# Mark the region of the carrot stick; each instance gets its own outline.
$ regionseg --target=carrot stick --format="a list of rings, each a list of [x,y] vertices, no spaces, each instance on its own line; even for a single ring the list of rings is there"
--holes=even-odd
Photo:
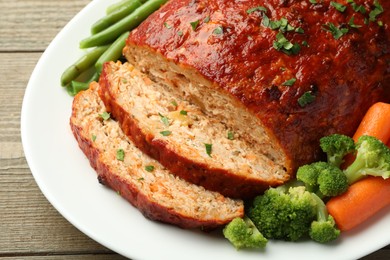
[[[326,205],[329,212],[335,220],[338,227],[341,231],[347,231],[357,226],[375,214],[380,210],[390,205],[390,179],[384,179],[380,177],[375,177],[369,176],[351,185],[347,191],[341,195],[331,198]]]
[[[375,214],[380,210],[390,204],[390,179],[384,179],[380,177],[369,176],[351,185],[348,190],[344,194],[331,198],[326,205],[329,212],[334,218],[338,227],[342,231],[349,230],[357,226]],[[371,106],[362,120],[358,128],[353,137],[355,143],[363,135],[369,135],[377,138],[389,146],[390,144],[390,104],[379,102]],[[352,154],[346,157],[343,167],[347,167],[355,158]]]
[[[358,138],[363,135],[368,135],[376,137],[384,143],[390,142],[390,104],[385,103],[381,102],[376,102],[378,103],[373,104],[366,113],[360,124],[353,137],[354,141],[357,142]]]
[[[353,137],[353,138],[356,143],[361,135],[366,135],[373,136],[385,143],[390,147],[390,104],[381,102],[377,102],[370,107],[363,118],[360,124]],[[355,159],[355,157],[353,154],[349,154],[344,158],[344,162],[342,166],[343,169],[347,168]]]

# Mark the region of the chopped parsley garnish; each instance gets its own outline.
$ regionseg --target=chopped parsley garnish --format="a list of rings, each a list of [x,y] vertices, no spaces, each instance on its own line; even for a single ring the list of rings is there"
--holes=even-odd
[[[197,21],[191,22],[190,23],[193,31],[197,31],[196,30],[198,26],[200,21],[198,19]]]
[[[183,110],[181,110],[180,113],[182,115],[187,115],[189,113],[187,111]]]
[[[207,16],[203,21],[204,23],[208,23],[210,20],[210,16]]]
[[[146,180],[142,177],[141,177],[136,180],[140,181],[142,181]]]
[[[332,6],[337,10],[340,12],[344,12],[346,10],[346,6],[343,5],[339,3],[331,1],[330,3],[331,5]]]
[[[216,27],[213,31],[213,34],[218,35],[224,34],[223,33],[223,27],[221,26]]]
[[[304,32],[304,30],[300,27],[299,27],[295,29],[295,32],[303,34]]]
[[[263,14],[262,19],[262,25],[266,27],[269,27],[270,25],[270,21],[271,21],[267,15]]]
[[[234,140],[234,132],[230,131],[228,131],[227,134],[227,139],[232,140]]]
[[[289,24],[287,19],[285,18],[284,17],[279,20],[270,20],[266,15],[263,15],[263,21],[263,25],[272,29],[273,30],[279,30],[282,32],[290,31],[294,31],[296,28]],[[264,17],[266,17],[264,22],[264,20]]]
[[[352,16],[349,21],[348,24],[351,28],[359,28],[363,26],[360,25],[356,25],[354,22],[354,16]]]
[[[298,103],[301,107],[305,107],[307,105],[311,103],[315,100],[316,96],[312,94],[312,92],[310,91],[305,92],[299,99],[298,97]]]
[[[118,149],[116,153],[116,159],[120,161],[124,161],[125,153],[123,149]]]
[[[295,83],[297,79],[296,78],[292,78],[288,80],[281,84],[284,86],[291,86]]]
[[[352,4],[352,8],[353,8],[355,12],[359,12],[363,14],[367,13],[366,12],[366,10],[364,6],[362,5]]]
[[[96,135],[92,134],[92,141],[95,142],[97,137]]]
[[[280,20],[275,20],[277,21],[270,20],[269,27],[273,30],[279,29],[281,27],[282,23],[282,21],[286,21],[287,20],[283,18]],[[282,20],[283,19],[285,20]]]
[[[169,121],[168,117],[165,116],[160,113],[159,114],[159,115],[161,119],[161,120],[165,126],[169,126]]]
[[[317,4],[318,3],[317,0],[310,0],[308,1],[312,4]]]
[[[288,21],[286,18],[282,18],[279,20],[272,20],[265,14],[263,14],[262,19],[262,25],[269,28],[273,30],[277,30],[286,31],[287,29]],[[292,30],[294,29],[290,24],[290,30]]]
[[[363,5],[359,5],[354,2],[354,0],[347,0],[347,3],[349,3],[354,11],[357,12],[361,12],[359,13],[365,14],[366,12],[366,10]]]
[[[110,119],[110,113],[106,112],[103,112],[103,113],[99,115],[103,120],[107,120]]]
[[[278,34],[276,36],[276,41],[274,41],[273,46],[275,49],[283,52],[288,55],[297,54],[300,50],[300,45],[296,43],[292,43],[284,36],[283,32],[287,32],[294,31],[298,33],[304,33],[304,31],[301,27],[295,28],[294,26],[290,25],[287,19],[283,17],[279,20],[270,20],[268,16],[264,14],[263,13],[262,20],[262,25],[269,28],[273,30],[279,30]]]
[[[174,106],[177,107],[178,105],[176,101],[174,100],[170,103]]]
[[[325,25],[323,25],[324,30],[325,30],[331,33],[336,40],[340,38],[347,33],[348,33],[349,30],[346,28],[341,28],[337,27],[332,23],[329,22]]]
[[[283,52],[286,54],[290,55],[297,54],[300,50],[300,45],[296,43],[295,44],[291,43],[287,38],[286,39],[282,32],[279,32],[276,36],[276,41],[274,41],[273,46],[275,49]]]
[[[369,17],[369,21],[374,22],[372,21],[376,21],[377,16],[381,14],[384,11],[382,6],[380,4],[378,0],[374,0],[374,7],[375,7],[371,12],[370,10]]]
[[[172,132],[168,130],[164,131],[161,131],[160,134],[164,136],[168,136],[172,134]]]
[[[153,165],[147,165],[146,167],[145,165],[145,170],[148,172],[153,172],[155,168]]]
[[[248,15],[249,14],[250,14],[256,11],[261,11],[266,12],[267,10],[265,7],[261,6],[256,6],[258,7],[251,8],[246,11]]]
[[[206,153],[211,157],[212,148],[212,144],[204,143],[206,144],[204,144],[206,149]]]
[[[183,33],[182,31],[178,31],[177,33],[180,37],[181,35],[182,37]]]
[[[166,29],[170,29],[173,27],[166,22],[164,22],[164,27],[168,28]]]

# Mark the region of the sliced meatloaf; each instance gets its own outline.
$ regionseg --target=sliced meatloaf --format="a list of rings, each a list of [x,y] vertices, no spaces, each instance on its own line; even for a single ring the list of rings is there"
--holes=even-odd
[[[213,228],[230,222],[233,218],[243,216],[243,202],[225,197],[216,192],[208,191],[202,187],[187,182],[169,173],[163,166],[140,151],[122,132],[117,122],[109,118],[104,105],[100,99],[97,92],[98,84],[93,82],[89,90],[79,93],[73,101],[73,110],[70,122],[71,128],[81,148],[98,174],[98,178],[101,183],[110,187],[130,202],[144,214],[147,218],[172,224],[185,228]]]
[[[257,149],[258,143],[247,138],[248,134],[239,131],[226,125],[211,113],[207,112],[195,102],[191,102],[184,96],[176,92],[170,85],[160,81],[155,82],[128,63],[123,64],[111,62],[105,64],[100,79],[100,95],[108,110],[119,122],[124,133],[128,135],[140,149],[157,160],[175,174],[193,183],[203,186],[207,189],[217,191],[227,196],[245,198],[254,196],[270,186],[278,185],[289,179],[280,161],[280,155],[274,152],[274,148],[263,143],[263,149],[267,149],[267,151]]]
[[[335,4],[328,0],[319,1],[265,0],[238,1],[234,0],[177,0],[170,1],[145,21],[129,35],[124,52],[126,59],[156,82],[164,82],[190,102],[195,103],[206,113],[229,129],[251,141],[257,151],[252,150],[253,154],[261,154],[269,159],[260,159],[264,162],[259,166],[257,175],[284,180],[300,165],[320,158],[319,143],[320,137],[336,132],[351,135],[355,130],[368,107],[376,101],[390,102],[390,0],[357,0],[353,2],[339,1]]]

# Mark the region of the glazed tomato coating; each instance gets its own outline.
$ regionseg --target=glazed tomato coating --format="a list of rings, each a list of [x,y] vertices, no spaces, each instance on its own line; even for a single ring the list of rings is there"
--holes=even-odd
[[[351,135],[369,106],[378,101],[390,102],[390,36],[390,1],[380,0],[355,0],[353,4],[342,1],[336,1],[346,8],[343,11],[327,0],[313,4],[308,0],[295,1],[289,0],[249,0],[245,1],[223,0],[208,1],[202,0],[180,0],[169,2],[147,20],[129,36],[128,44],[145,45],[160,53],[169,60],[195,68],[202,75],[245,105],[277,138],[288,154],[300,165],[318,158],[318,141],[320,137],[335,132]],[[378,8],[378,2],[383,11],[370,21],[370,12]],[[300,46],[297,50],[288,45]]]

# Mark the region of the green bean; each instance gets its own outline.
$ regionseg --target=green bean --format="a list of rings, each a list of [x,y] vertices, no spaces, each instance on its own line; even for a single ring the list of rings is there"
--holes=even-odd
[[[79,92],[85,90],[87,90],[89,88],[89,84],[87,83],[76,81],[72,81],[66,88],[69,95],[74,96]]]
[[[82,40],[80,43],[80,48],[86,48],[103,45],[111,43],[116,39],[123,33],[127,31],[130,31],[137,26],[144,20],[152,13],[158,9],[168,0],[149,0],[138,8],[132,13],[106,29],[100,32]]]
[[[112,13],[126,5],[133,0],[123,0],[118,2],[117,2],[111,5],[106,8],[106,14],[108,15]]]
[[[67,86],[71,81],[76,79],[79,75],[94,65],[101,55],[108,49],[109,45],[103,45],[105,46],[100,46],[95,48],[87,53],[78,60],[64,71],[61,77],[61,85],[63,86]]]
[[[123,18],[131,13],[136,9],[142,5],[142,3],[138,0],[127,0],[125,4],[119,8],[114,10],[114,11],[107,15],[103,17],[93,24],[91,28],[91,34],[95,34],[105,29],[114,24]]]
[[[83,82],[77,81],[74,80],[70,82],[67,87],[67,91],[69,95],[74,96],[79,92],[83,90],[87,90],[88,89],[91,82],[93,81],[97,81],[99,78],[99,73],[95,72],[92,76],[87,82]]]
[[[112,13],[126,5],[130,2],[134,1],[132,0],[122,0],[107,7],[106,12],[107,16],[108,15]],[[144,3],[149,0],[137,0],[140,1],[142,3]]]
[[[122,55],[122,51],[125,45],[127,37],[128,39],[129,33],[129,32],[125,32],[112,44],[111,45],[100,57],[95,64],[96,71],[101,74],[102,68],[104,63],[108,61],[117,61]]]

